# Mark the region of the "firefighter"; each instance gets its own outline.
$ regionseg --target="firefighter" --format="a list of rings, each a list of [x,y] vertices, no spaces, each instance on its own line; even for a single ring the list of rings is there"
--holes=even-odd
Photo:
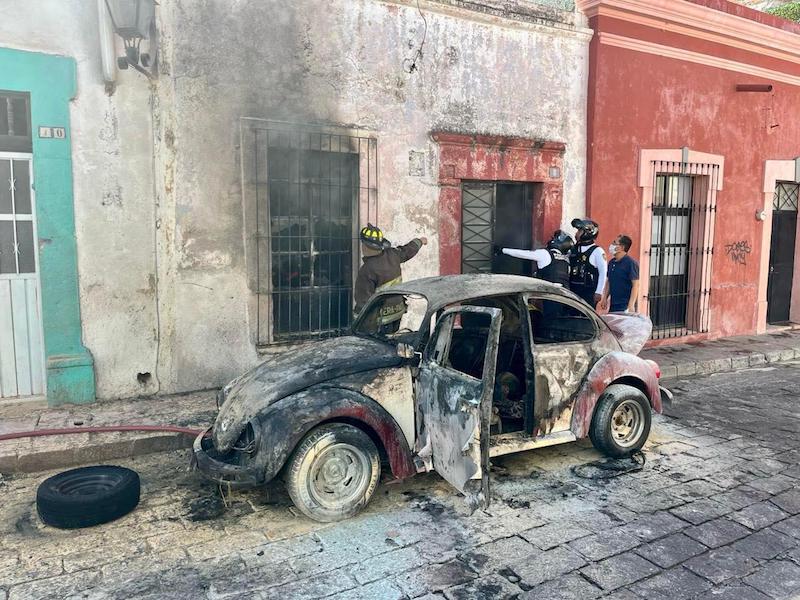
[[[570,275],[570,266],[569,253],[574,244],[572,237],[560,230],[556,230],[544,249],[528,250],[505,248],[499,249],[499,253],[521,259],[530,260],[536,263],[536,277],[551,282],[560,284],[569,289]]]
[[[407,244],[393,248],[390,242],[384,238],[383,232],[376,226],[369,224],[360,231],[360,237],[363,259],[363,263],[358,272],[354,290],[355,310],[357,314],[375,292],[398,283],[402,282],[401,264],[413,258],[419,251],[422,246],[427,244],[427,238],[423,237],[414,239]]]
[[[570,223],[577,231],[576,237],[577,243],[573,248],[570,254],[571,269],[570,274],[570,289],[595,309],[601,299],[606,281],[607,267],[606,259],[604,250],[595,243],[599,232],[599,225],[594,221],[586,219],[575,219]]]

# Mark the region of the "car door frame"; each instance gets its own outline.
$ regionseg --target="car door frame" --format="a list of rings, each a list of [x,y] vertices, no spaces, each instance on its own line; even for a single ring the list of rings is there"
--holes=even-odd
[[[569,410],[569,419],[564,415],[563,420],[570,422],[576,399],[583,383],[596,362],[596,345],[602,336],[603,326],[598,317],[591,308],[583,302],[579,300],[545,292],[529,292],[521,295],[530,338],[531,356],[533,368],[533,400],[532,409],[533,413],[531,434],[535,437],[542,437],[551,433],[558,433],[569,430],[569,426],[560,431],[543,431],[541,417],[537,416],[537,403],[550,403],[550,394],[540,394],[536,384],[536,374],[540,368],[537,347],[547,344],[537,344],[535,338],[530,312],[528,305],[531,300],[551,300],[578,310],[593,323],[595,330],[593,339],[585,341],[571,341],[561,343],[567,348],[574,345],[589,346],[589,361],[581,378],[581,382],[569,396],[569,401],[563,401],[564,410]]]
[[[520,338],[523,343],[523,350],[525,361],[525,388],[523,422],[523,430],[528,436],[533,433],[535,393],[535,367],[533,362],[532,345],[532,330],[529,318],[526,316],[527,306],[522,293],[514,293],[512,294],[501,294],[471,299],[458,304],[458,306],[466,305],[473,306],[486,306],[482,304],[472,304],[478,302],[485,303],[501,298],[513,300],[513,308],[516,312],[520,328]],[[499,305],[494,308],[504,309]],[[503,325],[501,322],[501,335]],[[498,345],[498,358],[500,348]]]
[[[503,312],[498,308],[473,306],[461,306],[444,310],[439,316],[424,351],[418,369],[415,394],[423,424],[418,434],[422,436],[420,457],[429,460],[433,469],[454,487],[467,496],[473,509],[488,506],[490,498],[489,462],[490,428],[497,356]],[[449,357],[456,315],[465,313],[482,314],[490,316],[481,380],[439,362],[441,358]],[[471,399],[462,395],[449,398],[456,404],[448,405],[442,395],[456,379],[474,388],[476,382],[480,382],[480,392]],[[459,433],[469,433],[466,442],[454,445]],[[446,346],[441,350],[439,340],[441,335],[447,335]],[[478,479],[481,483],[476,491],[470,482]],[[465,427],[460,423],[459,416],[466,417]],[[449,322],[450,330],[445,334],[442,330]],[[462,431],[452,431],[455,425],[461,425]],[[458,451],[464,460],[458,464]],[[452,460],[451,464],[445,464],[446,457]],[[469,478],[463,475],[471,471]],[[438,347],[442,355],[437,354]]]

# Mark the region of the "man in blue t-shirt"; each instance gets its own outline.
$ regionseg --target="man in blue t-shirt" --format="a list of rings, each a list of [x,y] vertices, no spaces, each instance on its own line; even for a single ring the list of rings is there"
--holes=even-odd
[[[632,244],[631,238],[625,235],[619,235],[609,247],[609,254],[613,257],[608,266],[608,274],[600,305],[601,309],[609,309],[609,312],[635,312],[639,291],[639,264],[627,254]]]

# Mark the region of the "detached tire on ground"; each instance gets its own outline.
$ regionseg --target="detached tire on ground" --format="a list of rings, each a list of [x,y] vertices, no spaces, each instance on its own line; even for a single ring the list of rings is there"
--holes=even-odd
[[[66,471],[49,478],[40,485],[37,491],[37,509],[42,522],[55,527],[69,529],[88,527],[112,521],[121,517],[130,512],[138,505],[140,498],[140,479],[135,471],[123,467],[113,466],[89,466]]]
[[[651,410],[649,402],[645,394],[635,387],[621,384],[612,384],[601,395],[595,408],[589,433],[592,442],[596,449],[611,457],[618,458],[628,457],[642,448],[649,435],[651,427]]]
[[[307,516],[321,522],[337,521],[354,516],[366,506],[374,493],[379,481],[381,468],[379,452],[374,442],[366,433],[354,426],[341,423],[330,423],[315,428],[306,435],[295,450],[287,466],[285,480],[288,492],[295,506]]]

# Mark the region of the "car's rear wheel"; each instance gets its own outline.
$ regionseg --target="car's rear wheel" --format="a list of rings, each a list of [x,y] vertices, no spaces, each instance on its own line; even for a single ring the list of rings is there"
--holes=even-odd
[[[317,427],[306,435],[296,449],[288,465],[285,479],[288,492],[296,507],[306,515],[315,520],[325,522],[336,521],[352,517],[363,509],[372,497],[379,481],[381,465],[379,452],[371,438],[361,430],[351,425],[342,423],[331,423]]]
[[[594,412],[589,434],[594,446],[606,455],[617,458],[629,456],[641,449],[649,436],[651,425],[651,411],[649,403],[643,392],[632,386],[621,384],[613,384],[606,389],[599,399]]]

